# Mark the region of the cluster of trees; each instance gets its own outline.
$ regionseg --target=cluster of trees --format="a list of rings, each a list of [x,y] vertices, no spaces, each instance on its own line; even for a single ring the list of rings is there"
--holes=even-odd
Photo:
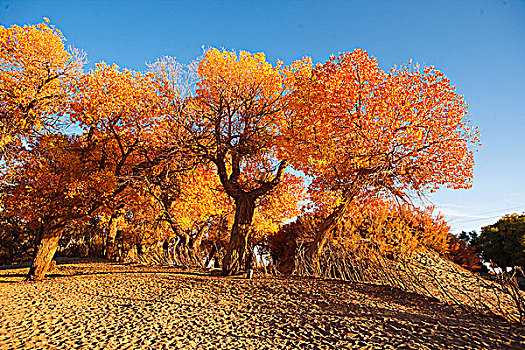
[[[27,249],[27,237],[33,240],[33,261],[28,278],[38,280],[44,278],[61,239],[84,226],[83,237],[95,226],[102,228],[105,257],[117,259],[116,238],[124,239],[140,253],[146,246],[172,239],[183,264],[203,264],[203,256],[219,251],[224,275],[235,273],[245,268],[255,245],[268,245],[283,224],[301,213],[301,203],[309,202],[308,210],[315,219],[305,256],[318,268],[321,254],[328,241],[374,228],[376,232],[391,232],[386,241],[409,245],[421,240],[439,245],[444,236],[431,237],[436,230],[424,231],[421,221],[439,222],[418,210],[393,204],[441,187],[467,188],[471,185],[474,147],[480,143],[477,128],[470,126],[466,103],[443,73],[433,67],[403,66],[384,71],[366,51],[360,49],[330,57],[326,63],[314,65],[308,57],[287,65],[281,62],[271,65],[263,54],[209,49],[193,64],[183,65],[168,56],[150,64],[144,73],[99,63],[84,73],[85,54],[77,50],[65,50],[63,35],[46,21],[33,26],[0,28],[0,145],[1,167],[0,238],[11,242],[12,252]],[[356,230],[337,230],[349,217]],[[407,222],[414,223],[411,236],[407,234]],[[374,212],[373,216],[356,217],[357,213]]]
[[[494,268],[498,267],[504,270],[510,269],[518,267],[525,271],[525,214],[515,214],[506,215],[498,220],[495,224],[482,227],[480,235],[475,231],[467,232],[463,232],[458,236],[458,240],[470,251],[481,257],[484,261],[491,264]]]

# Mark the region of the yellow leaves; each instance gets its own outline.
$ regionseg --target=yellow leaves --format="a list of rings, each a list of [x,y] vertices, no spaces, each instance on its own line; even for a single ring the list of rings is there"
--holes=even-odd
[[[222,98],[234,108],[243,108],[243,102],[250,101],[261,107],[282,95],[282,78],[278,68],[274,68],[266,61],[264,53],[252,54],[241,50],[238,57],[234,52],[222,51],[215,49],[205,50],[203,60],[199,62],[197,72],[199,76],[197,95],[208,103],[217,104]]]
[[[70,79],[77,74],[83,62],[83,56],[71,56],[64,48],[65,39],[59,31],[53,27],[48,25],[49,21],[46,17],[43,22],[37,25],[20,27],[15,25],[8,28],[0,26],[1,49],[0,54],[0,99],[2,103],[0,110],[0,125],[3,125],[0,138],[5,140],[9,139],[13,142],[35,134],[45,127],[54,128],[56,115],[62,113],[66,96],[69,92]]]
[[[121,184],[135,183],[136,165],[150,162],[165,155],[155,153],[179,142],[186,148],[170,152],[182,158],[196,151],[196,158],[214,161],[221,157],[227,178],[243,191],[250,192],[274,178],[280,159],[290,159],[296,169],[303,170],[313,178],[310,193],[322,208],[331,208],[341,202],[343,192],[357,188],[361,191],[381,189],[395,196],[409,189],[419,190],[447,185],[458,188],[467,187],[472,176],[472,153],[468,145],[478,143],[479,131],[468,126],[467,105],[444,74],[433,68],[402,67],[385,72],[379,68],[377,60],[361,49],[331,57],[326,63],[313,66],[309,57],[288,65],[267,63],[265,54],[207,49],[185,87],[180,87],[187,72],[171,58],[162,59],[150,66],[152,72],[142,73],[100,63],[89,73],[78,76],[72,73],[77,63],[65,50],[63,34],[45,22],[31,27],[0,28],[1,46],[0,64],[14,68],[0,70],[0,97],[2,103],[0,126],[9,132],[0,136],[0,147],[22,132],[46,130],[54,114],[67,114],[87,132],[77,139],[42,138],[32,155],[25,155],[26,169],[21,170],[27,181],[39,177],[41,194],[60,193],[73,203],[87,193],[96,194],[106,202],[114,201],[110,194]],[[214,169],[203,167],[190,174],[172,176],[182,183],[179,191],[165,198],[165,208],[184,230],[213,216],[226,217],[234,210],[232,200],[226,195]],[[281,186],[258,201],[256,233],[260,236],[274,232],[281,222],[298,214],[299,203],[305,196],[301,179],[287,176]],[[145,194],[145,182],[119,194],[137,211],[144,205],[144,215],[158,215],[160,205]],[[383,214],[372,223],[382,230],[387,226],[398,234],[405,234],[404,220],[386,220]],[[45,82],[51,72],[59,72],[60,78]],[[50,201],[48,197],[31,195],[39,203]],[[165,194],[157,188],[151,196]],[[80,209],[80,204],[66,206]],[[21,196],[30,196],[21,190]]]
[[[159,99],[155,85],[154,77],[149,74],[144,74],[127,70],[120,71],[117,65],[108,66],[104,63],[99,63],[94,70],[80,78],[77,83],[77,92],[70,104],[72,120],[79,123],[83,127],[88,128],[96,124],[100,132],[110,137],[117,136],[111,134],[115,132],[123,138],[131,136],[131,143],[148,132],[155,121],[158,111],[157,107]]]
[[[440,215],[434,215],[433,208],[416,208],[378,200],[372,200],[365,203],[355,204],[349,209],[350,213],[341,231],[335,234],[347,245],[356,245],[364,239],[373,242],[383,254],[410,254],[417,251],[422,247],[431,248],[441,253],[446,253],[448,248],[449,227]]]
[[[180,181],[183,183],[179,197],[174,200],[170,208],[171,213],[183,230],[188,230],[192,229],[195,223],[203,222],[214,216],[224,216],[233,212],[233,203],[223,190],[216,172],[212,169],[205,167],[199,167],[192,172],[186,175],[181,175]]]

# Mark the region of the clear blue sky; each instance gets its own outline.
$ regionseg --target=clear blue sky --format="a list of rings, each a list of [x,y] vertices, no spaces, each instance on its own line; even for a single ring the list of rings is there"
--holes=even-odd
[[[63,32],[70,44],[87,52],[90,66],[101,60],[135,70],[145,69],[144,63],[165,55],[175,56],[182,62],[189,62],[202,54],[202,45],[255,52],[264,51],[271,62],[280,59],[287,63],[307,55],[317,62],[325,61],[330,55],[360,47],[374,55],[384,69],[407,62],[410,58],[423,65],[434,65],[447,74],[469,103],[473,122],[481,128],[483,145],[477,154],[473,189],[463,191],[441,191],[431,197],[433,201],[449,220],[455,231],[476,229],[496,221],[501,214],[525,211],[525,0],[389,1],[94,1],[46,1],[0,0],[0,24],[4,26],[39,23],[46,16]]]

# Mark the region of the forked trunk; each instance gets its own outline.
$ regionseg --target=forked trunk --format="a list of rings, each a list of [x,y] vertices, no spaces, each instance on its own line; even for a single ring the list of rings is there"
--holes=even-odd
[[[37,246],[34,259],[25,280],[41,281],[47,273],[52,265],[53,258],[58,247],[59,241],[63,232],[62,228],[52,230],[44,229],[41,236],[40,241]]]
[[[247,195],[243,195],[236,199],[236,206],[235,218],[230,237],[230,241],[223,259],[222,270],[224,276],[237,273],[244,267],[250,226],[252,222],[255,206],[255,199]]]

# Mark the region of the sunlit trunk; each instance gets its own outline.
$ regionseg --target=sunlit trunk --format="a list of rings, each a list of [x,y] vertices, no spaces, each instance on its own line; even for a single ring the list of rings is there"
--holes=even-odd
[[[255,198],[245,195],[235,200],[236,206],[235,218],[230,237],[230,241],[223,259],[222,270],[223,275],[228,275],[237,273],[244,267],[250,226],[253,218],[255,206]]]
[[[120,215],[117,213],[113,213],[109,221],[108,226],[108,231],[106,239],[106,252],[105,257],[112,260],[116,260],[118,256],[118,248],[116,244],[116,239],[119,227],[120,221]]]
[[[204,263],[201,258],[200,256],[201,250],[201,245],[205,230],[206,225],[204,223],[199,229],[197,233],[194,238],[191,239],[190,250],[190,256],[193,264],[202,267]]]
[[[213,259],[214,259],[217,252],[217,248],[216,244],[214,244],[207,257],[204,264],[204,267],[208,268],[210,264]]]
[[[57,250],[59,241],[62,235],[63,230],[62,228],[56,229],[48,229],[44,228],[38,244],[36,248],[35,256],[27,276],[27,280],[39,281],[43,279],[49,270],[52,264],[52,260]]]

